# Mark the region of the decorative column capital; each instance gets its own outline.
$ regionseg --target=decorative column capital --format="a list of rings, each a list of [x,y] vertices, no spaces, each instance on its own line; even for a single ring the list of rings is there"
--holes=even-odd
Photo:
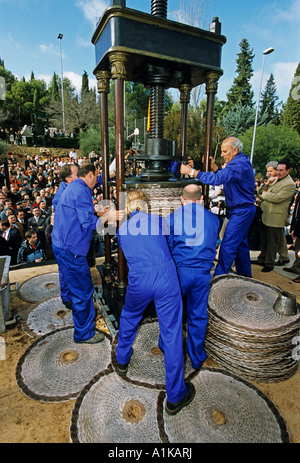
[[[97,79],[97,87],[98,93],[109,93],[109,83],[111,76],[111,75],[110,71],[101,71],[101,70],[95,72],[95,76]]]
[[[210,71],[205,74],[206,88],[206,92],[207,94],[211,93],[212,94],[216,94],[218,89],[218,81],[220,77],[220,74],[216,72],[212,71]]]
[[[127,53],[121,52],[118,52],[110,54],[109,58],[111,65],[111,73],[112,79],[119,79],[126,80],[127,75],[127,71],[126,67],[128,59],[128,57]]]
[[[188,84],[181,84],[179,88],[180,92],[180,103],[189,103],[190,101],[190,95],[192,87],[192,85]]]

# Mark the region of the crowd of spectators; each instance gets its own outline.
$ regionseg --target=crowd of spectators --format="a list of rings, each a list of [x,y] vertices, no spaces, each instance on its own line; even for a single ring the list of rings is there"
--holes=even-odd
[[[54,218],[52,203],[53,198],[57,191],[60,183],[59,171],[64,164],[75,164],[80,166],[84,163],[91,162],[102,169],[101,157],[92,150],[88,156],[81,156],[73,148],[67,157],[44,156],[40,155],[33,156],[27,155],[22,167],[19,159],[12,154],[8,158],[9,185],[6,181],[4,165],[0,165],[0,255],[11,255],[11,265],[22,264],[29,262],[40,262],[53,259],[51,236]],[[222,226],[226,225],[227,208],[222,185],[218,186],[211,186],[209,190],[209,209],[218,216],[220,223],[220,233],[218,244],[220,244],[222,236]],[[143,162],[136,161],[133,150],[125,154],[125,178],[138,177],[144,168]],[[289,217],[284,230],[288,244],[292,246],[293,242],[290,232],[290,224],[292,219],[296,196],[300,189],[300,179],[295,179],[296,189],[294,199],[291,203]],[[257,215],[250,230],[250,249],[260,249],[251,246],[259,237],[260,210],[257,206]],[[110,198],[116,204],[116,188],[113,180],[115,169],[115,160],[110,154],[110,175],[111,179]],[[96,233],[92,242],[94,253],[101,255],[104,251],[104,237]],[[102,187],[93,189],[92,195],[95,207],[103,198]],[[261,189],[268,181],[268,176],[256,179],[256,190]],[[115,236],[112,243],[116,243]]]
[[[91,161],[90,157],[75,155],[76,151],[72,150],[68,157],[40,156],[26,156],[24,166],[21,166],[20,160],[12,154],[8,157],[8,167],[9,181],[7,185],[4,165],[0,165],[0,255],[11,255],[11,265],[24,264],[34,262],[42,262],[54,259],[52,248],[51,236],[54,220],[52,201],[59,187],[60,181],[59,173],[62,166],[66,164],[75,164],[79,166]],[[96,254],[104,252],[104,237],[95,234],[93,245]],[[103,198],[102,186],[93,190],[92,194],[95,207]],[[115,202],[115,186],[113,180],[111,184],[110,199]],[[101,157],[94,155],[93,163],[99,166],[101,171]]]

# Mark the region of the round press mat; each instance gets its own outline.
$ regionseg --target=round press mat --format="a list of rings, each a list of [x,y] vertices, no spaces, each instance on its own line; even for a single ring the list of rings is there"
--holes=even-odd
[[[249,278],[231,275],[217,277],[212,280],[208,303],[208,324],[205,343],[206,352],[217,364],[229,371],[245,379],[258,382],[276,382],[286,380],[296,373],[300,360],[292,354],[295,347],[295,339],[300,329],[300,314],[289,316],[277,313],[273,307],[281,291],[273,286]]]
[[[37,303],[56,296],[60,295],[59,274],[54,272],[40,275],[33,277],[27,280],[18,287],[17,294],[21,299],[27,302],[33,303]]]
[[[248,383],[221,370],[213,369],[203,369],[192,380],[196,390],[196,395],[191,403],[174,416],[170,416],[164,411],[165,400],[162,404],[162,410],[160,411],[163,415],[165,431],[170,443],[275,443],[290,442],[285,422],[272,402],[260,391]]]
[[[94,376],[108,368],[111,361],[111,343],[110,336],[104,332],[105,338],[101,343],[93,344],[75,343],[73,339],[74,328],[63,328],[51,333],[45,335],[33,342],[19,360],[16,371],[16,377],[17,383],[24,394],[36,400],[47,402],[60,402],[69,400],[77,397],[79,393],[90,381]]]
[[[165,389],[165,372],[164,355],[158,346],[159,336],[159,325],[157,321],[153,321],[151,322],[145,322],[139,327],[133,346],[133,353],[130,360],[126,377],[126,379],[142,384],[155,387],[159,389]],[[188,355],[184,355],[184,377],[186,378],[195,371],[192,366]],[[116,364],[116,349],[118,338],[117,334],[112,343],[112,363],[114,367]]]
[[[71,425],[71,439],[73,443],[161,443],[156,414],[158,391],[152,389],[126,382],[114,372],[107,374],[99,374],[98,378],[94,378],[89,385],[85,387],[76,401],[72,414]]]
[[[73,322],[72,311],[66,308],[63,303],[60,297],[55,297],[42,302],[38,305],[28,314],[26,322],[24,326],[25,331],[29,334],[33,333],[35,335],[41,336],[61,328],[69,326],[73,326]]]

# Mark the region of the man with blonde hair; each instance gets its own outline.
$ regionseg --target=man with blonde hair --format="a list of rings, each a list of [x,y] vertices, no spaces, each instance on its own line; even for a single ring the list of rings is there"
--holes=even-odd
[[[131,191],[127,196],[126,207],[129,218],[118,230],[118,242],[126,258],[129,271],[127,292],[121,315],[116,353],[117,367],[116,371],[120,375],[126,375],[130,359],[133,352],[132,347],[144,311],[150,303],[154,301],[160,329],[160,339],[163,346],[165,365],[166,391],[167,395],[166,412],[172,415],[176,414],[193,400],[195,393],[194,386],[190,383],[185,384],[183,373],[182,311],[182,298],[175,265],[168,247],[162,217],[148,213],[148,197],[142,190]]]

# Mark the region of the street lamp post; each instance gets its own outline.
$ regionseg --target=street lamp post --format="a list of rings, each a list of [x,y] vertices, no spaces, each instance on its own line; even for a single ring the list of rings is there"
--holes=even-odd
[[[263,76],[264,67],[265,59],[266,56],[274,51],[274,48],[271,47],[263,51],[263,61],[261,77],[259,92],[257,105],[255,121],[254,128],[253,138],[252,142],[251,155],[250,160],[252,165],[253,159],[254,149],[255,143],[256,131],[258,116],[260,99],[261,91]]]
[[[65,134],[65,119],[64,102],[64,93],[63,78],[63,74],[62,57],[61,40],[63,38],[63,34],[60,33],[57,38],[59,39],[60,47],[60,52],[61,70],[61,83],[62,101],[62,105],[63,123],[63,130]]]

